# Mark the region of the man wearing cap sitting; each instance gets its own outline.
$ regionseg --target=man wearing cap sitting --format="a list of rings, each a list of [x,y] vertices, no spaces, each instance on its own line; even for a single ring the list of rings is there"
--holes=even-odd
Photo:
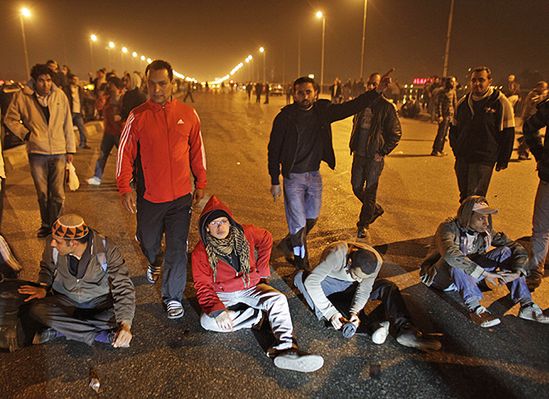
[[[377,344],[383,344],[388,336],[391,323],[396,335],[396,340],[401,345],[422,350],[438,350],[442,347],[440,341],[432,337],[425,335],[414,326],[399,290],[395,284],[385,279],[376,279],[383,262],[380,254],[372,247],[366,244],[341,241],[330,244],[323,252],[320,263],[306,276],[303,271],[299,271],[294,278],[294,284],[303,295],[309,307],[313,309],[318,319],[328,321],[337,330],[341,330],[344,337],[349,338],[353,336],[360,324],[360,316],[366,316],[363,310],[369,300],[381,300],[384,314],[383,321],[378,322],[369,321],[366,326],[366,330],[371,333],[372,341]],[[337,294],[352,295],[350,310],[342,312],[349,315],[344,317],[335,300]]]
[[[30,304],[29,315],[30,320],[48,328],[35,335],[33,343],[39,344],[60,336],[92,345],[94,341],[112,344],[113,347],[128,347],[132,338],[131,327],[135,309],[135,292],[124,260],[115,244],[109,239],[88,227],[81,216],[69,214],[58,218],[52,226],[51,243],[44,249],[38,280],[40,287],[27,285],[20,287],[19,293],[29,295],[25,302],[35,300]]]
[[[457,216],[449,219],[439,225],[434,237],[434,243],[430,252],[422,264],[420,274],[421,281],[426,285],[446,291],[458,291],[469,309],[470,318],[481,327],[491,327],[500,323],[500,319],[493,315],[481,304],[482,294],[479,284],[484,284],[490,287],[506,284],[515,303],[519,302],[521,306],[518,316],[524,319],[549,324],[549,319],[533,301],[525,280],[528,261],[527,251],[518,243],[510,239],[502,232],[496,232],[492,225],[492,215],[498,212],[489,206],[485,198],[480,196],[470,196],[463,201],[457,212]],[[494,250],[488,250],[493,246]]]

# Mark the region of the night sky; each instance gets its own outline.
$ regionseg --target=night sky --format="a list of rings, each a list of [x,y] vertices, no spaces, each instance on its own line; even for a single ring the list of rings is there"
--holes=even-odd
[[[166,59],[180,72],[200,80],[209,80],[226,74],[249,54],[254,55],[254,75],[262,74],[263,60],[257,49],[261,46],[266,47],[267,79],[271,81],[291,80],[297,76],[298,40],[301,36],[301,74],[313,73],[320,78],[321,22],[313,15],[318,8],[326,12],[326,42],[325,83],[337,76],[344,80],[358,77],[360,66],[363,0],[245,0],[113,1],[93,0],[9,1],[1,0],[0,49],[0,79],[24,79],[24,61],[18,9],[24,5],[32,9],[33,15],[25,24],[31,66],[51,58],[68,65],[81,77],[101,66],[108,67],[106,42],[113,39],[118,49],[111,54],[112,66],[118,72],[127,69],[144,69],[145,64],[132,63],[129,54],[122,65],[119,48],[123,45],[149,57]],[[549,14],[549,0],[456,0],[450,55],[449,72],[463,82],[468,67],[484,64],[492,68],[496,81],[512,72],[520,75],[526,70],[539,72],[545,79],[549,79],[549,28],[547,22]],[[441,74],[450,0],[368,0],[365,70],[383,72],[392,67],[397,68],[393,77],[404,84],[413,78]],[[95,64],[91,66],[88,36],[95,32],[102,41],[94,46]],[[249,80],[252,76],[249,65],[234,76],[238,80]]]

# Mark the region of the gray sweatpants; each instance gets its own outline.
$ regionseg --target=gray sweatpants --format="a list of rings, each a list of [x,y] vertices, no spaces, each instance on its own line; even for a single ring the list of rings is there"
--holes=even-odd
[[[108,295],[96,298],[86,303],[76,303],[64,295],[58,293],[32,302],[29,310],[29,314],[32,319],[46,326],[54,329],[65,336],[68,339],[79,341],[92,345],[97,335],[102,331],[111,330],[117,327],[114,312],[112,296]]]
[[[247,305],[245,309],[235,310],[233,321],[233,331],[252,327],[260,321],[262,317],[262,311],[266,312],[274,336],[277,341],[273,348],[279,350],[285,350],[293,347],[293,328],[288,304],[286,296],[271,286],[264,284],[259,284],[256,286],[248,289],[232,292],[217,292],[218,297],[228,310],[232,310],[231,307],[236,307],[240,304]],[[203,328],[207,330],[218,332],[228,332],[219,328],[214,317],[203,314],[200,321]]]

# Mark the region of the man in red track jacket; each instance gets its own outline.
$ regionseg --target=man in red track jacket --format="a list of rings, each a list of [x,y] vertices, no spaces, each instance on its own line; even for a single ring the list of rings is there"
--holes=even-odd
[[[198,115],[194,109],[172,98],[173,80],[173,70],[168,62],[155,59],[145,70],[150,100],[133,109],[128,118],[120,140],[116,171],[118,189],[124,206],[131,213],[137,213],[137,238],[149,263],[146,274],[148,282],[154,285],[160,274],[160,268],[163,263],[162,298],[170,319],[183,317],[182,297],[186,282],[187,242],[191,211],[191,202],[196,203],[203,197],[206,184],[206,162]],[[161,242],[165,233],[165,257],[162,261]],[[130,185],[131,179],[135,180],[137,199]],[[192,173],[195,189],[192,195],[193,185]]]
[[[251,225],[240,225],[234,219],[229,209],[213,195],[204,208],[199,221],[200,240],[192,252],[192,271],[198,302],[204,313],[201,317],[201,324],[204,329],[217,332],[228,332],[256,326],[261,323],[263,310],[266,312],[276,343],[268,352],[268,356],[274,359],[274,363],[277,367],[304,372],[316,371],[323,366],[323,358],[316,355],[299,354],[293,337],[293,328],[288,303],[285,295],[262,281],[270,276],[269,262],[272,246],[272,236],[267,230]]]

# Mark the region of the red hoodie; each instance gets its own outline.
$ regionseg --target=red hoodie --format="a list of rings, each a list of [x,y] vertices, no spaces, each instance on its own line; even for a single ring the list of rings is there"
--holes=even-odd
[[[154,203],[159,203],[172,201],[188,194],[192,191],[191,172],[194,176],[196,188],[203,189],[206,185],[206,161],[200,126],[200,121],[194,109],[174,99],[162,105],[149,100],[131,111],[121,136],[116,169],[117,184],[120,195],[131,192],[130,182],[133,176],[134,163],[139,151],[145,184],[144,199]]]
[[[203,311],[207,314],[225,309],[224,305],[217,296],[217,292],[233,292],[249,288],[258,284],[261,278],[266,278],[270,276],[270,268],[269,263],[272,247],[272,235],[267,230],[250,225],[240,225],[235,221],[229,208],[216,198],[212,196],[202,211],[199,221],[200,240],[196,245],[192,253],[192,273],[198,302]],[[250,247],[250,265],[249,284],[245,287],[241,272],[237,272],[233,267],[219,257],[217,268],[216,280],[214,281],[212,268],[209,263],[204,243],[204,238],[207,233],[205,222],[207,215],[214,210],[220,210],[225,212],[232,225],[243,230],[246,239]]]

